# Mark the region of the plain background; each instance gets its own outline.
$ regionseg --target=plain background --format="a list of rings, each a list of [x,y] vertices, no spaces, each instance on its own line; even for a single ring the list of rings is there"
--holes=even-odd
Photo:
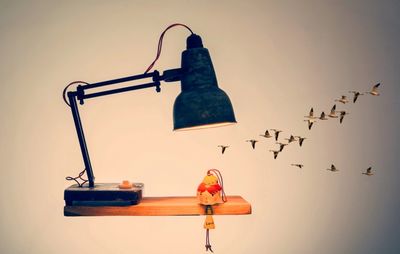
[[[178,22],[185,23],[201,36],[212,57],[220,86],[231,97],[238,122],[235,126],[188,132],[172,132],[172,105],[180,90],[179,83],[164,83],[160,94],[151,89],[88,100],[80,109],[89,149],[97,182],[119,182],[125,179],[145,183],[145,196],[193,195],[208,168],[218,168],[223,172],[226,193],[241,195],[252,204],[254,214],[247,216],[215,216],[217,229],[211,232],[211,242],[216,253],[399,253],[400,214],[399,180],[400,74],[400,5],[398,1],[86,1],[2,1],[0,5],[0,180],[0,253],[204,253],[204,217],[88,217],[72,218],[63,216],[63,190],[71,184],[64,177],[76,175],[84,168],[71,114],[61,97],[63,87],[73,80],[95,82],[142,73],[154,58],[159,35],[168,25]],[[318,122],[310,132],[302,118],[313,106],[317,114],[330,109],[335,99],[351,90],[368,91],[376,82],[382,82],[381,97],[361,96],[356,104],[337,105],[350,112],[341,126],[337,120]],[[161,71],[178,67],[188,31],[182,28],[174,28],[165,35],[162,56],[154,68]],[[283,129],[282,138],[295,134],[307,137],[302,148],[295,144],[288,146],[275,161],[268,150],[277,148],[273,141],[259,137],[268,128]],[[255,151],[244,141],[251,138],[260,140]],[[361,174],[370,165],[376,174],[371,178]],[[219,144],[231,145],[225,154],[220,155]],[[335,174],[326,170],[333,162],[340,171]],[[304,163],[304,169],[293,168],[290,163]]]

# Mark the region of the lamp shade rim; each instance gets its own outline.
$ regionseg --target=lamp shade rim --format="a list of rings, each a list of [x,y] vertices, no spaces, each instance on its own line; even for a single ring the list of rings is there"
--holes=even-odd
[[[213,123],[198,125],[188,126],[175,128],[172,130],[178,132],[183,131],[198,130],[203,129],[216,128],[231,125],[233,125],[237,123],[236,119],[235,121],[228,121]]]

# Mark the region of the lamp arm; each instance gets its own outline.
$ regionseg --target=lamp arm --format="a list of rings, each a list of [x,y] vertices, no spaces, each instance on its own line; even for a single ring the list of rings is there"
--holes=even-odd
[[[78,138],[85,167],[85,170],[88,178],[89,186],[90,187],[94,187],[94,179],[95,179],[92,168],[85,138],[81,121],[78,108],[76,99],[77,95],[76,92],[69,92],[68,94],[68,98],[74,122],[77,133]]]
[[[181,68],[164,71],[163,76],[160,76],[158,71],[111,80],[85,85],[79,85],[75,91],[71,91],[67,93],[69,102],[75,125],[84,162],[85,168],[90,188],[94,187],[94,177],[86,142],[78,108],[77,101],[79,101],[81,105],[84,104],[84,99],[94,98],[107,95],[148,88],[155,87],[157,92],[161,92],[160,85],[160,81],[171,82],[180,80],[181,76]],[[129,86],[121,88],[112,89],[104,91],[87,94],[85,94],[85,90],[101,87],[109,85],[152,77],[153,82],[137,85]]]
[[[171,82],[180,80],[182,72],[180,68],[176,68],[178,69],[165,70],[162,76],[160,76],[158,71],[121,78],[112,80],[104,81],[96,83],[84,85],[79,85],[76,92],[75,92],[80,103],[82,106],[84,103],[84,99],[87,99],[112,94],[147,88],[156,87],[156,91],[159,92],[161,91],[160,86],[160,81]],[[152,77],[153,82],[137,85],[103,91],[89,94],[85,94],[85,90],[101,87],[109,85],[121,83],[136,80]]]

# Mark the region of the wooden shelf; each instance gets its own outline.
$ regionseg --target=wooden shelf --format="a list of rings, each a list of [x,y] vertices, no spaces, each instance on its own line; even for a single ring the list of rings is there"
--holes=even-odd
[[[204,206],[197,203],[197,198],[193,196],[194,197],[144,197],[138,205],[126,206],[64,206],[64,216],[173,216],[204,215]],[[228,196],[228,201],[223,204],[214,205],[213,207],[215,215],[240,215],[251,214],[251,204],[239,196]]]

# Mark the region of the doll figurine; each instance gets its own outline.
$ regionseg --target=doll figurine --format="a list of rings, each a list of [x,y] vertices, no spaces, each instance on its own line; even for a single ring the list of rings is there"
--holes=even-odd
[[[211,245],[209,239],[209,229],[215,229],[215,226],[212,215],[213,215],[213,205],[221,204],[227,201],[223,188],[223,184],[222,177],[221,173],[216,169],[211,169],[207,171],[207,174],[199,185],[197,189],[197,197],[199,204],[204,205],[205,207],[205,212],[206,218],[203,226],[206,230],[206,251],[210,250],[212,253]]]
[[[216,204],[223,203],[222,199],[221,194],[222,187],[219,184],[217,176],[211,173],[211,170],[209,170],[203,180],[200,184],[197,189],[197,194],[198,202],[203,205],[212,205]]]

